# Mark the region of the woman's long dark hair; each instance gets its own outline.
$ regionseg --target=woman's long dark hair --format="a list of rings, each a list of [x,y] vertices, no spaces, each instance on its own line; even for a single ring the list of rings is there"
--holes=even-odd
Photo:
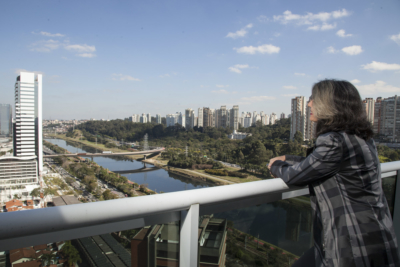
[[[363,107],[363,104],[359,92],[349,81],[324,80],[317,83],[313,86],[312,92],[313,106],[316,112],[315,116],[318,118],[316,129],[318,136],[327,132],[334,131],[336,132],[343,131],[347,133],[356,135],[366,140],[373,136],[372,125],[367,119],[366,111]]]

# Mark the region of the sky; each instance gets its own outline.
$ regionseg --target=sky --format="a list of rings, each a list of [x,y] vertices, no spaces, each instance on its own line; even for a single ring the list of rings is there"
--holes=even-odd
[[[198,107],[218,108],[224,104],[229,109],[238,104],[240,112],[290,113],[290,99],[296,96],[310,97],[312,84],[327,78],[351,81],[358,89],[362,97],[389,97],[400,93],[400,0],[373,1],[363,0],[341,1],[281,1],[277,0],[227,1],[176,1],[172,0],[154,1],[91,1],[21,0],[0,2],[0,104],[14,104],[14,88],[15,80],[20,71],[43,73],[43,119],[123,119],[135,114],[147,113],[164,115],[192,108],[197,112]]]

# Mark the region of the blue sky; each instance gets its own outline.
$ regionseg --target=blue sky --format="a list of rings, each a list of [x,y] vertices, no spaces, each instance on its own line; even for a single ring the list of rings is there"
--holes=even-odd
[[[363,97],[388,97],[400,93],[400,1],[261,1],[52,1],[0,1],[0,30],[2,37],[0,44],[0,103],[13,103],[14,85],[18,70],[25,70],[43,73],[43,109],[44,119],[126,118],[132,114],[147,113],[164,115],[191,108],[208,107],[216,109],[225,104],[229,108],[238,103],[240,111],[263,111],[267,113],[290,113],[290,99],[297,95],[309,96],[312,84],[326,77],[353,81]]]

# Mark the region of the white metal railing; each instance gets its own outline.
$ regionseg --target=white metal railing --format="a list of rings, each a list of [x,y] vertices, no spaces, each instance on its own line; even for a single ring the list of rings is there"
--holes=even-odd
[[[79,238],[142,227],[150,225],[166,223],[181,220],[180,237],[180,266],[197,266],[198,244],[197,236],[199,215],[209,214],[261,204],[308,194],[308,188],[288,187],[281,178],[267,180],[245,183],[153,195],[82,204],[6,213],[0,214],[0,251],[41,244]],[[381,164],[382,177],[395,176],[400,168],[400,161]],[[399,182],[396,189],[400,189]]]

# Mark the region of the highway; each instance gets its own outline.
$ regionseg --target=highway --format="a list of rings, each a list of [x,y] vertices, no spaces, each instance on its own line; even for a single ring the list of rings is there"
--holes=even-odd
[[[116,156],[135,155],[147,155],[156,153],[160,153],[166,149],[162,147],[163,148],[159,148],[152,150],[143,151],[129,152],[107,153],[77,153],[63,154],[59,154],[43,155],[43,158],[50,158],[62,156],[75,157],[73,156],[90,157],[103,157]]]

